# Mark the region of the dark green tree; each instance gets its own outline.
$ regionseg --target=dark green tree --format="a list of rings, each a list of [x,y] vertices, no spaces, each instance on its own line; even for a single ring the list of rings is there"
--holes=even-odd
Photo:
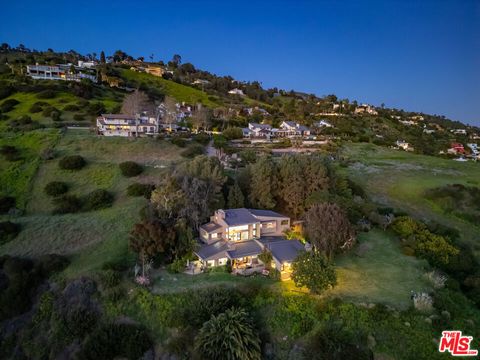
[[[243,360],[261,360],[260,342],[258,334],[256,332],[247,312],[243,309],[232,308],[217,316],[213,316],[210,320],[204,323],[196,338],[195,345],[196,350],[202,359],[209,359],[213,360],[220,359]]]
[[[228,197],[228,207],[231,208],[241,208],[245,206],[244,201],[244,196],[237,181],[235,181],[234,185],[230,187]]]
[[[336,273],[332,262],[327,259],[327,257],[317,251],[302,252],[294,261],[292,264],[292,272],[291,276],[296,286],[301,287],[306,286],[313,294],[319,294],[331,287],[334,287],[337,283]]]

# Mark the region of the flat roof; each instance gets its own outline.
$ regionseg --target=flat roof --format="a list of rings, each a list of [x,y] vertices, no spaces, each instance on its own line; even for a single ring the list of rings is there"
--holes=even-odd
[[[249,210],[245,208],[239,208],[237,209],[227,209],[222,211],[226,214],[225,215],[224,221],[230,226],[242,225],[256,223],[260,221],[253,216]]]
[[[246,240],[248,241],[237,242],[232,245],[230,250],[227,251],[229,257],[233,259],[242,258],[248,256],[258,255],[262,252],[262,248],[256,241],[252,240]]]

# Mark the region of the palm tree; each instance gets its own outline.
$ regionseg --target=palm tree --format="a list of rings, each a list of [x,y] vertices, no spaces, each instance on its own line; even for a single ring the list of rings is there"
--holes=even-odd
[[[261,358],[260,345],[260,341],[246,310],[239,308],[232,308],[216,316],[212,316],[210,320],[204,323],[197,336],[195,344],[196,350],[201,359],[209,359],[214,360],[218,359],[237,360],[258,360]]]

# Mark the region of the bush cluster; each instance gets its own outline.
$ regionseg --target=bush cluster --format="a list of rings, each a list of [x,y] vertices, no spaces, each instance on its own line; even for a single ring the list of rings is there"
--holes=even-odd
[[[16,206],[16,201],[14,197],[10,196],[0,196],[0,214],[4,214],[8,212],[8,211]]]
[[[12,240],[17,236],[21,229],[21,227],[19,224],[11,222],[12,221],[3,221],[5,222],[0,222],[0,245],[8,242]]]
[[[22,159],[20,152],[15,146],[7,145],[3,145],[0,149],[0,154],[4,156],[7,161],[18,161]]]
[[[181,152],[181,156],[183,157],[190,158],[194,158],[195,156],[204,154],[204,146],[200,144],[197,144],[193,143],[195,144],[190,144],[186,149]]]
[[[54,90],[50,89],[45,89],[47,90],[41,91],[41,92],[37,94],[37,98],[42,99],[51,99],[55,97],[56,96],[56,92]]]
[[[73,155],[69,156],[66,156],[62,158],[59,162],[59,166],[61,169],[68,170],[77,170],[82,168],[86,165],[86,161],[85,160],[82,156],[78,155]]]
[[[14,107],[20,103],[18,100],[14,99],[7,99],[9,100],[5,100],[0,106],[0,112],[5,113],[6,113],[14,109]]]
[[[83,203],[83,209],[86,211],[97,210],[109,207],[111,207],[114,199],[113,195],[107,191],[103,189],[97,189],[85,196]]]
[[[52,181],[45,186],[44,190],[47,195],[54,197],[64,194],[68,191],[68,186],[66,183],[59,181]]]
[[[119,164],[120,169],[123,176],[128,177],[133,177],[137,176],[143,172],[143,167],[139,164],[135,162],[131,161],[127,161]]]
[[[143,196],[148,199],[150,198],[152,192],[155,188],[156,187],[152,184],[132,183],[134,184],[129,185],[127,189],[127,195],[130,196],[134,197]]]

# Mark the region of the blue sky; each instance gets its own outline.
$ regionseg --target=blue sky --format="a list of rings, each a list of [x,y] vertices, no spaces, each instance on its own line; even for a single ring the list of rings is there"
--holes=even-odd
[[[260,1],[253,2],[199,1],[110,1],[42,2],[25,0],[2,4],[2,20],[0,24],[0,41],[15,45],[22,43],[31,48],[62,50],[74,49],[82,53],[106,51],[107,55],[119,48],[134,56],[154,54],[156,59],[169,60],[174,53],[182,54],[183,61],[220,75],[231,75],[240,80],[258,80],[265,86],[296,90],[321,95],[332,94],[373,104],[443,115],[453,119],[480,125],[480,0],[418,0],[362,1],[358,0],[330,1]]]

